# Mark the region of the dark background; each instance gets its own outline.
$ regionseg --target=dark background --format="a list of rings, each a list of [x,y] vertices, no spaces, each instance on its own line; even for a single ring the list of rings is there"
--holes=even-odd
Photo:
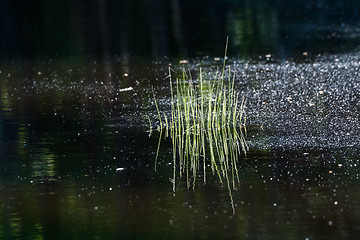
[[[87,1],[73,0],[38,0],[34,1],[14,0],[0,0],[0,60],[27,59],[56,57],[60,58],[120,58],[145,57],[156,58],[169,57],[218,56],[223,54],[226,36],[230,37],[231,52],[233,56],[245,57],[271,53],[283,57],[289,57],[307,51],[313,53],[328,53],[354,51],[358,49],[360,41],[360,0],[313,0],[309,1],[297,0],[260,0],[256,1],[244,0],[107,0],[91,0]]]

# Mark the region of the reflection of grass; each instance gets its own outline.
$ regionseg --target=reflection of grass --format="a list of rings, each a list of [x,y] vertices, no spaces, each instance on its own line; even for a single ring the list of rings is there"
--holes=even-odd
[[[157,109],[160,123],[160,136],[159,143],[160,145],[163,130],[165,130],[165,138],[168,132],[172,140],[173,152],[173,163],[174,169],[172,181],[173,185],[173,191],[175,191],[177,176],[186,177],[187,187],[194,187],[200,170],[202,170],[203,180],[206,183],[206,171],[209,166],[213,174],[217,175],[220,182],[226,185],[229,190],[232,206],[234,208],[231,194],[231,190],[236,188],[236,186],[239,181],[237,162],[241,153],[245,153],[247,148],[244,137],[245,125],[245,114],[244,110],[245,102],[244,98],[240,99],[234,88],[235,75],[232,75],[229,67],[228,79],[225,79],[225,60],[222,72],[217,72],[212,80],[204,80],[204,76],[200,68],[199,80],[194,82],[191,78],[191,74],[184,71],[181,78],[176,79],[174,83],[169,69],[169,74],[171,94],[171,116],[169,122],[165,115],[165,122],[161,120],[161,115],[158,108],[154,94],[155,105]],[[157,159],[159,148],[159,144],[156,156]]]

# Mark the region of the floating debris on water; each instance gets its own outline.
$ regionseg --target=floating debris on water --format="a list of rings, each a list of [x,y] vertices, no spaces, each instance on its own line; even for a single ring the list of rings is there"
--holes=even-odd
[[[130,91],[133,90],[133,87],[129,87],[127,88],[119,89],[119,93],[120,92]]]

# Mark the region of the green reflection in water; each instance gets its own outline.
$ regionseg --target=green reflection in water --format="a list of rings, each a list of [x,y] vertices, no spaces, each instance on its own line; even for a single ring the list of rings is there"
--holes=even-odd
[[[27,150],[28,138],[26,130],[27,130],[24,126],[20,126],[22,127],[19,127],[17,133],[18,131],[18,143],[19,155],[24,159],[26,158],[28,153]]]
[[[56,163],[54,154],[50,153],[48,149],[42,149],[42,153],[37,154],[34,156],[34,160],[32,163],[32,174],[35,179],[43,180],[46,179],[49,181],[51,181],[55,180],[56,172]]]
[[[227,14],[227,27],[232,41],[230,42],[231,46],[238,50],[239,57],[248,57],[256,54],[272,53],[277,52],[279,32],[278,14],[276,9],[263,3],[258,4],[249,4],[251,5],[244,8],[239,7],[230,10]]]
[[[12,110],[12,101],[13,95],[10,93],[9,88],[9,81],[3,75],[5,74],[2,74],[4,73],[0,74],[1,79],[0,84],[0,89],[1,93],[0,102],[1,109],[3,113],[5,116],[9,116]]]

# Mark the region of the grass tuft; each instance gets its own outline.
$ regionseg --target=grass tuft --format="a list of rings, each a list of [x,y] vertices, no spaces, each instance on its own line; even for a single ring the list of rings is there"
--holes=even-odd
[[[158,112],[160,124],[160,137],[156,157],[158,157],[159,148],[163,130],[165,128],[165,137],[170,136],[172,141],[173,159],[173,176],[171,180],[174,192],[176,188],[176,179],[180,177],[186,178],[187,188],[195,188],[198,175],[202,174],[203,182],[206,183],[206,178],[207,172],[210,168],[212,174],[216,174],[220,182],[228,188],[233,214],[235,211],[232,194],[232,190],[236,188],[240,182],[238,169],[237,165],[241,154],[245,154],[248,148],[246,144],[244,131],[246,132],[245,124],[246,120],[245,109],[246,102],[244,98],[240,98],[234,87],[235,77],[230,68],[226,68],[225,62],[227,46],[222,71],[216,73],[212,79],[206,79],[200,67],[198,78],[196,81],[192,79],[191,74],[183,70],[182,75],[174,81],[169,68],[169,73],[171,97],[171,116],[163,122],[156,101],[154,93],[155,106]]]

